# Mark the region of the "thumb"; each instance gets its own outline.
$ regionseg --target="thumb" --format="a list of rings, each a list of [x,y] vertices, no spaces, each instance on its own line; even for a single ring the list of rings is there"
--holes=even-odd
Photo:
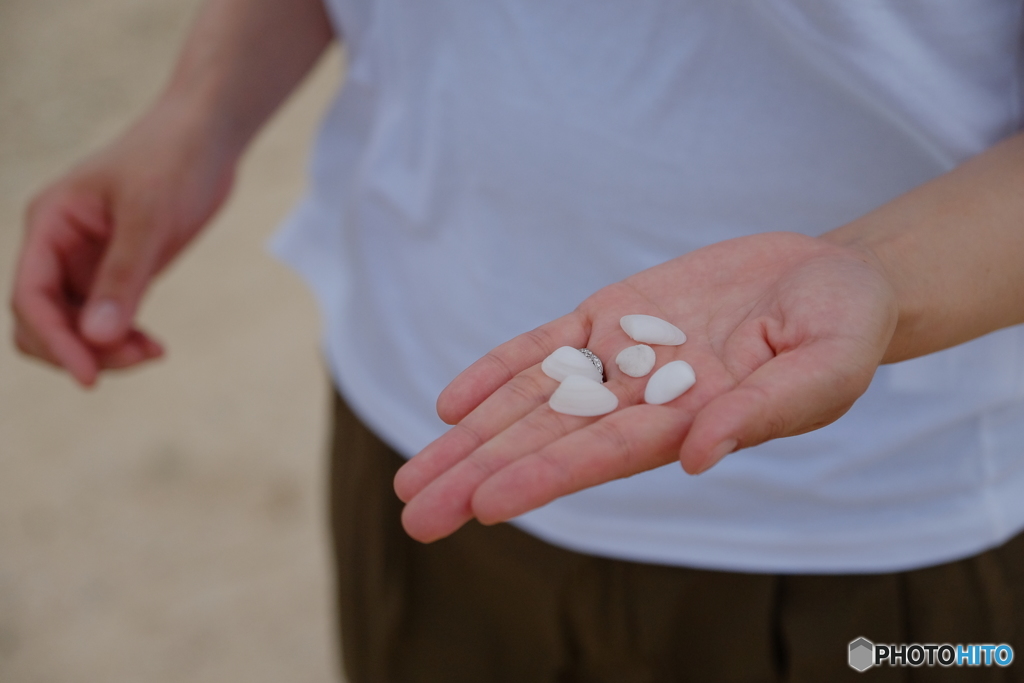
[[[132,328],[133,321],[142,296],[152,277],[159,248],[153,228],[140,221],[127,221],[121,226],[115,226],[110,242],[96,272],[81,318],[80,331],[88,341],[101,346],[112,344],[124,338]]]
[[[851,354],[834,342],[823,341],[778,355],[763,365],[734,388],[709,402],[697,415],[681,447],[680,460],[685,470],[693,475],[703,472],[736,449],[751,447],[772,439],[800,434],[825,426],[841,417],[867,388],[875,367],[863,367],[849,361]]]

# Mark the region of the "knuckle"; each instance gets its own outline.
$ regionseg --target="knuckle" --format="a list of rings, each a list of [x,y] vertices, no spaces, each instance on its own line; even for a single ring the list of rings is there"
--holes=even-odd
[[[23,224],[25,233],[30,234],[41,229],[53,213],[59,210],[62,203],[60,199],[64,195],[65,181],[58,181],[38,191],[26,204],[23,215]]]
[[[475,428],[470,425],[466,425],[463,421],[453,427],[467,440],[471,449],[475,450],[483,445],[484,441],[483,437]]]
[[[477,475],[476,480],[481,481],[486,480],[498,469],[497,465],[488,459],[477,456],[471,456],[465,461],[468,466],[473,468]]]
[[[35,327],[32,322],[34,312],[28,296],[23,290],[17,288],[9,301],[9,308],[18,328],[26,330]]]
[[[16,328],[14,336],[15,345],[19,352],[25,355],[49,361],[49,355],[43,351],[42,345],[35,340],[22,326]]]
[[[788,435],[788,426],[786,420],[776,411],[770,411],[765,417],[764,429],[762,442],[782,437]]]
[[[554,482],[556,487],[567,492],[579,489],[577,476],[573,473],[564,460],[548,450],[542,450],[536,454],[543,468],[549,472]]]
[[[553,411],[545,411],[542,413],[538,414],[536,419],[532,422],[531,427],[540,432],[546,435],[549,441],[554,441],[566,435],[568,430],[562,415]]]
[[[756,386],[752,388],[756,395],[756,399],[761,408],[758,412],[761,424],[756,429],[757,443],[760,443],[785,436],[789,433],[789,422],[785,414],[779,409],[778,402],[762,388]]]
[[[496,367],[503,377],[503,382],[508,382],[514,378],[514,374],[508,364],[499,354],[492,350],[485,354],[484,358],[487,362]]]
[[[546,393],[534,378],[521,374],[505,385],[507,389],[517,401],[530,404],[540,404],[547,400]]]
[[[541,326],[525,333],[526,338],[541,354],[546,355],[558,346],[545,326]]]
[[[606,419],[598,421],[594,426],[601,438],[612,445],[612,451],[616,456],[616,458],[624,462],[631,462],[633,455],[633,446],[617,422],[613,420]]]

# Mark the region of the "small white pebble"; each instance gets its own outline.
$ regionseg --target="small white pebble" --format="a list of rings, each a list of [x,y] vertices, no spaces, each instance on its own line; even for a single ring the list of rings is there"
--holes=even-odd
[[[686,340],[686,336],[679,328],[665,320],[654,316],[639,314],[624,315],[620,320],[620,325],[629,337],[635,341],[649,344],[670,345],[674,346],[683,344]]]
[[[640,344],[623,349],[616,357],[616,363],[620,370],[627,375],[637,378],[645,376],[650,372],[654,365],[656,358],[654,350],[651,347],[644,344]]]
[[[569,346],[564,346],[555,350],[542,362],[541,369],[548,376],[560,382],[564,380],[571,375],[582,375],[590,378],[598,382],[602,382],[603,378],[595,365],[590,359],[577,349]]]
[[[678,360],[668,363],[660,368],[652,375],[645,388],[644,401],[649,404],[660,405],[671,401],[681,395],[694,385],[696,380],[693,368],[686,361]]]
[[[569,375],[561,383],[549,400],[549,405],[554,411],[565,414],[579,416],[597,416],[612,412],[618,405],[618,399],[616,395],[601,383],[582,375]]]

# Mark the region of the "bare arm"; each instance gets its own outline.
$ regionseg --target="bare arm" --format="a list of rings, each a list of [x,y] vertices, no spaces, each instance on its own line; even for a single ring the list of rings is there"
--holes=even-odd
[[[180,107],[198,114],[207,125],[210,141],[223,146],[226,153],[238,156],[252,137],[309,70],[332,39],[332,30],[320,0],[208,0],[188,37],[164,95],[156,106]]]
[[[917,188],[857,220],[823,236],[828,242],[867,250],[894,288],[899,310],[898,326],[882,360],[887,363],[908,359],[950,347],[1004,327],[1024,323],[1024,136],[1018,133],[951,171]]]
[[[174,258],[208,221],[229,193],[237,161],[256,132],[310,68],[332,38],[331,28],[319,0],[208,0],[194,25],[169,83],[157,100],[125,133],[39,193],[30,204],[11,304],[16,316],[15,339],[21,351],[67,370],[81,385],[92,385],[101,369],[133,366],[162,354],[161,346],[132,324],[140,301],[155,275]]]

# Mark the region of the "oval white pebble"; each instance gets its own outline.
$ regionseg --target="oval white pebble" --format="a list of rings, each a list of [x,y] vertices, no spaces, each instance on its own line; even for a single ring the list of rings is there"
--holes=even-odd
[[[620,370],[627,375],[637,378],[642,377],[648,374],[654,366],[656,358],[654,350],[651,347],[644,344],[640,344],[623,349],[616,357],[616,363]]]
[[[678,360],[664,365],[652,375],[645,388],[644,401],[649,404],[659,405],[669,402],[681,395],[695,384],[696,378],[693,368],[686,361]]]
[[[569,346],[563,346],[555,350],[542,362],[541,369],[548,376],[560,382],[572,375],[581,375],[590,378],[599,383],[603,381],[603,378],[595,365],[590,359],[577,349]]]
[[[654,316],[639,314],[624,315],[620,320],[620,325],[629,337],[635,341],[649,344],[670,345],[682,345],[686,340],[686,336],[679,328],[664,320]]]
[[[550,407],[557,412],[570,415],[581,416],[597,416],[612,412],[618,405],[618,399],[616,395],[601,383],[582,375],[569,375],[561,383],[549,400]]]

